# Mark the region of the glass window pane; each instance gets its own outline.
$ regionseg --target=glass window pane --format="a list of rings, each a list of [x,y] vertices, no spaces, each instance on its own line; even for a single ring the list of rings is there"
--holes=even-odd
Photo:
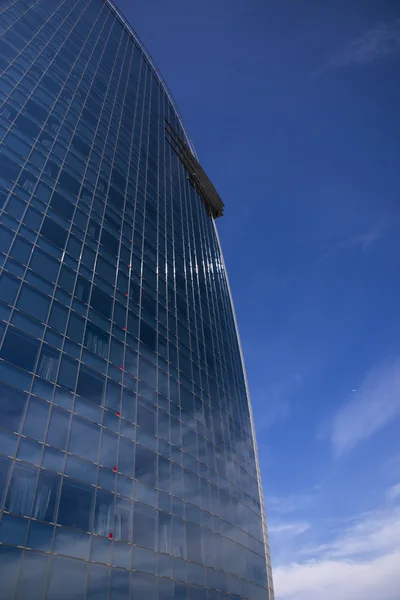
[[[64,334],[68,315],[68,311],[62,306],[58,303],[54,301],[50,314],[49,320],[48,324],[53,328],[60,332]]]
[[[108,600],[111,576],[111,568],[103,565],[93,564],[93,562],[90,566],[89,582],[88,583],[87,600]],[[106,562],[105,560],[100,562]]]
[[[108,357],[109,336],[103,331],[88,322],[86,329],[85,338],[85,344],[88,349],[92,352],[104,358]]]
[[[134,508],[134,534],[133,541],[137,545],[156,550],[157,515],[157,511],[150,507],[136,502]]]
[[[38,364],[36,371],[37,375],[42,378],[46,380],[51,382],[55,382],[57,374],[58,363],[59,361],[60,353],[56,351],[46,344],[43,344],[39,359]]]
[[[73,291],[74,286],[76,273],[67,267],[68,266],[63,265],[61,269],[60,276],[58,281],[58,285],[71,294]]]
[[[110,432],[103,429],[102,433],[101,448],[100,461],[101,465],[112,469],[117,466],[118,446],[118,436],[115,434]]]
[[[8,483],[8,479],[11,465],[11,459],[0,456],[0,510],[2,510],[4,497],[7,483]]]
[[[155,433],[156,413],[154,407],[142,400],[139,400],[137,408],[137,423],[145,432],[154,435]]]
[[[110,319],[111,314],[112,302],[112,298],[109,296],[98,287],[93,285],[91,300],[91,306],[100,313]]]
[[[80,529],[86,531],[91,531],[92,522],[94,493],[94,487],[65,479],[63,481],[57,520],[59,524]]]
[[[104,378],[87,368],[81,367],[79,374],[77,386],[77,393],[87,399],[97,403],[98,404],[102,403],[104,384]]]
[[[186,530],[184,521],[174,516],[173,522],[174,540],[174,556],[181,558],[186,558]]]
[[[99,562],[106,564],[111,564],[111,556],[113,541],[110,539],[104,537],[92,536],[91,553],[91,560]]]
[[[59,449],[65,450],[67,441],[70,418],[70,414],[63,410],[53,406],[51,413],[49,425],[47,434],[46,443]]]
[[[77,456],[67,455],[66,459],[65,470],[65,474],[76,479],[95,485],[97,478],[97,466],[90,462],[76,457]]]
[[[116,568],[113,568],[111,575],[111,587],[110,600],[124,600],[130,597],[130,575],[129,571]]]
[[[10,256],[11,256],[16,260],[25,265],[26,265],[32,249],[32,245],[24,240],[18,236],[14,243],[10,252]]]
[[[46,600],[78,600],[84,600],[86,587],[87,563],[76,559],[53,556],[51,562],[51,566],[47,592],[46,596]]]
[[[156,457],[155,453],[137,444],[136,447],[135,478],[142,482],[154,487],[155,485]]]
[[[57,277],[59,267],[59,263],[53,258],[48,255],[38,248],[36,248],[33,254],[29,265],[32,270],[46,279],[52,282],[55,282]]]
[[[24,554],[19,575],[15,596],[15,600],[25,600],[28,598],[35,598],[40,599],[43,597],[45,589],[48,563],[49,557],[43,554],[35,552],[26,552]]]
[[[67,332],[68,337],[69,337],[76,342],[81,344],[83,336],[84,324],[85,323],[83,319],[71,313],[69,321]]]
[[[51,200],[50,205],[54,210],[56,212],[63,216],[69,220],[71,219],[74,211],[74,205],[68,201],[58,192],[54,192]]]
[[[148,573],[157,574],[158,566],[158,560],[157,553],[151,550],[139,547],[134,545],[132,555],[132,568],[136,570],[141,571]]]
[[[54,526],[46,523],[42,523],[37,521],[30,521],[28,534],[27,545],[30,548],[36,549],[48,552],[50,552],[52,545],[53,540]]]
[[[57,223],[51,219],[45,216],[40,232],[42,236],[59,247],[63,249],[65,246],[66,241],[68,232]]]
[[[117,412],[121,412],[121,386],[109,379],[107,379],[107,388],[105,398],[105,406]],[[124,412],[122,413],[125,418],[128,418]]]
[[[0,381],[0,402],[1,426],[7,429],[15,432],[19,432],[22,417],[26,402],[27,395],[1,383]]]
[[[48,521],[54,523],[56,519],[56,511],[58,500],[61,478],[58,474],[41,470],[39,475],[32,512],[32,517],[42,521]]]
[[[5,508],[8,512],[25,516],[30,516],[32,503],[36,480],[37,468],[19,463],[15,463],[9,487],[5,504]]]
[[[119,472],[129,476],[134,476],[135,452],[135,444],[124,438],[120,438],[118,469]]]
[[[133,527],[133,503],[129,500],[118,497],[116,498],[115,519],[114,536],[116,540],[120,540],[132,543]]]
[[[132,588],[136,593],[137,599],[144,598],[147,600],[158,600],[157,578],[151,575],[146,575],[142,573],[132,572]],[[136,600],[135,596],[132,597]]]
[[[17,303],[17,308],[42,321],[46,320],[48,310],[50,302],[44,295],[25,285],[23,285]]]
[[[0,357],[13,364],[28,371],[33,371],[36,361],[39,345],[37,341],[13,329],[9,328],[5,337],[0,353]],[[22,347],[24,348],[24,352],[20,352]]]
[[[20,281],[14,277],[8,274],[3,272],[0,276],[0,298],[4,301],[10,303],[8,304],[13,304],[19,288]]]
[[[2,600],[14,600],[14,589],[18,574],[20,563],[20,559],[22,554],[21,550],[0,545],[0,576]]]
[[[83,532],[75,530],[71,530],[61,527],[63,528],[56,528],[53,552],[57,554],[61,554],[75,558],[89,560],[90,536]]]
[[[173,554],[172,541],[173,541],[172,524],[172,517],[170,514],[160,511],[158,517],[158,552],[164,552],[169,554]]]
[[[29,520],[11,515],[4,514],[0,522],[0,542],[1,542],[7,545],[20,546],[24,547]]]
[[[35,441],[31,440],[27,438],[22,438],[19,443],[17,455],[17,458],[23,461],[31,463],[39,466],[41,462],[42,451],[43,449],[43,445]]]
[[[69,452],[93,462],[98,462],[98,455],[100,432],[100,427],[78,417],[74,416],[72,422],[69,444]]]
[[[112,564],[127,569],[131,569],[131,545],[124,543],[120,542],[118,543],[114,543],[113,547],[113,551]],[[129,571],[125,571],[129,575]]]
[[[63,386],[69,389],[74,390],[75,388],[78,365],[77,361],[70,359],[63,355],[59,371],[58,378],[58,383]]]
[[[0,429],[0,454],[11,457],[15,457],[16,448],[18,439],[17,435],[8,431]]]
[[[113,536],[114,524],[114,514],[115,496],[111,493],[100,490],[97,490],[96,499],[96,503],[94,525],[93,531],[99,535],[108,537],[109,535]]]

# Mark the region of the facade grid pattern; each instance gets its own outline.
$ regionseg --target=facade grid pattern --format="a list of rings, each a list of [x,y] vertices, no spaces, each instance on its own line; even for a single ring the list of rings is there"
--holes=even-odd
[[[184,137],[179,117],[144,51],[110,4],[103,0],[0,0],[0,552],[1,598],[120,600],[146,597],[150,599],[265,600],[269,598],[264,534],[252,428],[244,373],[225,269],[214,226],[183,167],[163,137],[165,118]]]

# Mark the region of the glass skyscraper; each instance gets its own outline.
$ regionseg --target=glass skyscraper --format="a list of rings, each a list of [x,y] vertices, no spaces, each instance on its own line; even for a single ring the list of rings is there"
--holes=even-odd
[[[226,600],[230,599],[273,600],[268,544],[252,416],[234,313],[215,223],[224,205],[199,164],[170,93],[140,41],[112,3],[105,0],[0,0],[0,600]]]

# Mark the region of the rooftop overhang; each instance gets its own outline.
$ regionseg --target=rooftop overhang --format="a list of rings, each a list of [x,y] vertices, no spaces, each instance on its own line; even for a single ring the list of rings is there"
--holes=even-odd
[[[223,216],[224,204],[212,183],[187,144],[178,134],[167,120],[165,120],[165,138],[188,172],[189,181],[199,194],[211,217],[216,218]]]

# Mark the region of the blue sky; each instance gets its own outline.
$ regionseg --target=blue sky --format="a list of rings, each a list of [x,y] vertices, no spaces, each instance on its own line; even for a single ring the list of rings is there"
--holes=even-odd
[[[400,596],[400,235],[400,4],[389,0],[318,1],[210,0],[193,3],[182,0],[119,0],[119,4],[157,62],[178,103],[202,163],[226,203],[225,214],[218,225],[236,307],[255,415],[270,534],[277,600],[398,600]]]

